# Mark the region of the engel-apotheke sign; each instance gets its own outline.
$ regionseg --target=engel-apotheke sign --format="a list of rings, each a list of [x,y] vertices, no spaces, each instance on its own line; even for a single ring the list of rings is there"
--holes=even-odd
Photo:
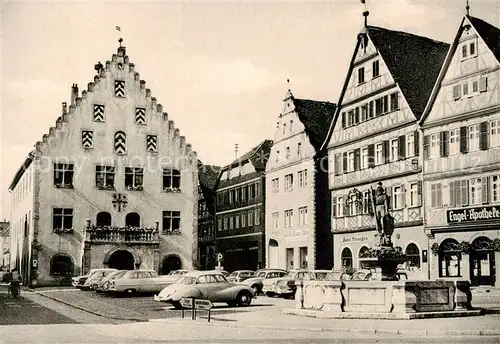
[[[450,224],[455,224],[464,222],[468,222],[485,221],[499,219],[500,221],[500,207],[496,206],[490,206],[486,207],[479,207],[475,208],[463,209],[447,210],[447,222]]]

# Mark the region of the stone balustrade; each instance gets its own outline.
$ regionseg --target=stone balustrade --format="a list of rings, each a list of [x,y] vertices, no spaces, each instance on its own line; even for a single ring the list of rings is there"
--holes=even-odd
[[[105,226],[103,227],[93,227],[85,229],[86,237],[86,241],[95,244],[121,243],[130,244],[159,244],[159,238],[158,231],[151,228],[129,227],[119,227]]]

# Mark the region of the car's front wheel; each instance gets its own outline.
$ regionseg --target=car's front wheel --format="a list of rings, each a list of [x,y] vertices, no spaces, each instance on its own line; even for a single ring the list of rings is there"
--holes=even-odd
[[[237,297],[237,304],[242,307],[245,307],[250,305],[252,298],[251,292],[243,291],[239,293]]]

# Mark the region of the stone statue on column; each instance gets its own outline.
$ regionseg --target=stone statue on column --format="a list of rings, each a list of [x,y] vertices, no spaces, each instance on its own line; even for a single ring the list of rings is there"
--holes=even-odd
[[[379,235],[380,241],[380,246],[386,246],[392,247],[391,237],[394,231],[394,219],[389,211],[389,201],[384,187],[380,181],[374,195],[372,190],[373,197],[372,201],[374,205],[374,211],[376,226]]]

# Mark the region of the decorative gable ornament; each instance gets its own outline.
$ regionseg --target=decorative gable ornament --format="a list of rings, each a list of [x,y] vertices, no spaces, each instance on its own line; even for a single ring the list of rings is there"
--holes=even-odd
[[[119,193],[115,193],[114,195],[113,193],[113,199],[112,204],[113,202],[113,207],[119,212],[120,212],[126,208],[128,202],[127,200],[127,196],[123,194]]]
[[[96,122],[104,122],[104,112],[105,106],[103,105],[98,104],[94,104],[93,109],[93,120]]]
[[[116,154],[122,155],[126,154],[126,135],[123,131],[119,131],[115,133],[114,140],[114,149]]]
[[[146,123],[146,110],[145,108],[137,107],[135,110],[135,120],[136,124],[143,125],[147,124]]]
[[[90,149],[93,148],[93,131],[87,130],[82,130],[82,147],[86,149]]]
[[[115,80],[114,90],[116,98],[117,97],[125,97],[125,81],[121,80]]]
[[[146,143],[147,147],[147,152],[153,153],[157,153],[157,135],[147,135]]]

